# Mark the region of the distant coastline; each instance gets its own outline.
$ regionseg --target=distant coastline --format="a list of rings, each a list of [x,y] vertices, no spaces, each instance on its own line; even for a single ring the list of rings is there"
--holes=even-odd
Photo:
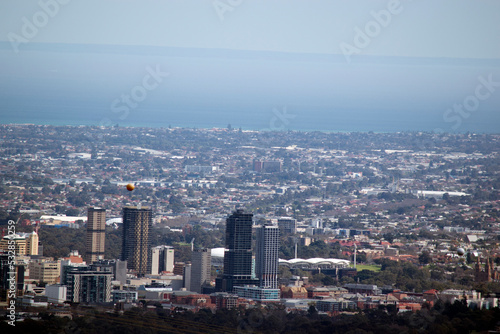
[[[285,131],[301,132],[344,133],[370,133],[379,134],[402,133],[416,133],[420,132],[427,133],[444,133],[457,134],[470,133],[481,134],[500,135],[500,130],[491,132],[471,131],[444,131],[434,129],[426,130],[428,129],[406,130],[379,131],[368,129],[351,129],[347,130],[343,129],[329,129],[331,130],[312,128],[294,128],[279,130],[253,128],[242,126],[235,126],[231,124],[233,130],[251,131],[260,132],[270,132],[275,131],[280,132]],[[117,125],[124,128],[136,128],[140,129],[157,128],[187,129],[202,130],[227,130],[229,123],[225,126],[221,124],[216,125],[196,126],[177,124],[162,125],[156,124],[121,124],[117,123],[103,127],[113,127]],[[83,124],[79,123],[49,122],[5,122],[0,120],[0,126],[43,126],[66,127],[90,127],[101,126],[94,123]]]
[[[413,131],[462,133],[498,133],[500,128],[500,114],[498,110],[500,91],[495,87],[500,80],[500,59],[479,59],[358,56],[348,65],[342,55],[315,54],[216,49],[182,48],[144,46],[57,44],[30,43],[24,46],[22,57],[15,54],[5,42],[0,42],[0,60],[5,81],[0,97],[3,103],[0,123],[28,123],[54,125],[116,125],[130,127],[226,128],[229,123],[234,128],[249,130],[276,130],[350,132],[390,132]],[[492,81],[488,97],[470,108],[470,112],[448,111],[474,94],[478,86],[486,80]],[[155,88],[146,90],[141,86],[152,70],[166,75],[159,77],[159,82],[151,81]],[[146,92],[127,103],[125,97],[142,91]]]

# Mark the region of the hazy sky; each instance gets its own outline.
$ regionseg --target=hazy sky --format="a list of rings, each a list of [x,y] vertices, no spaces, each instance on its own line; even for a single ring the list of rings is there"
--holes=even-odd
[[[281,118],[279,129],[361,130],[388,131],[411,130],[478,131],[497,132],[500,127],[500,0],[357,0],[177,0],[173,1],[131,0],[6,0],[0,2],[0,123],[27,122],[73,124],[99,124],[104,120],[125,125],[224,126],[228,123],[246,128],[272,128],[277,118],[276,109],[286,108],[293,118]],[[148,81],[154,68],[165,74],[159,81]],[[135,101],[126,102],[125,97],[136,93]],[[459,109],[468,102],[470,111]]]
[[[398,1],[374,0],[168,0],[59,0],[68,3],[61,6],[31,41],[40,42],[84,43],[242,49],[316,53],[340,53],[341,42],[352,44],[355,36],[354,27],[364,30],[367,23],[374,20],[372,13],[393,8],[389,23],[378,31],[373,27],[374,37],[369,46],[363,49],[363,54],[371,55],[500,58],[500,0],[404,0]],[[9,32],[20,34],[24,17],[31,21],[41,7],[38,1],[0,1],[0,40],[7,41]],[[41,0],[40,2],[49,4],[58,0]]]

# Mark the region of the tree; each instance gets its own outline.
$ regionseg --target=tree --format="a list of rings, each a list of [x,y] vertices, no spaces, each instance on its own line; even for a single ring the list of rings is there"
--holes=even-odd
[[[322,279],[321,280],[322,284],[326,286],[334,285],[335,284],[335,280],[330,276],[328,276],[324,275],[326,276]]]
[[[71,208],[67,210],[66,211],[66,216],[78,216],[80,211],[81,210],[79,210],[75,208]]]
[[[177,214],[183,212],[185,208],[185,206],[182,201],[180,196],[171,195],[169,200],[170,208],[172,209],[173,213]]]
[[[428,264],[432,262],[432,257],[428,251],[423,251],[421,255],[419,255],[419,263],[424,264]]]

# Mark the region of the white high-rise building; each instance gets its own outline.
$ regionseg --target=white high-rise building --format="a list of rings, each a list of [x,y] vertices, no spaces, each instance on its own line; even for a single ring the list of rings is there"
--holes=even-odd
[[[161,246],[153,247],[151,251],[152,251],[151,256],[152,260],[151,265],[151,274],[156,275],[160,274],[163,271],[169,272],[173,272],[174,268],[174,248],[170,246],[163,245]]]
[[[260,287],[265,288],[274,289],[278,289],[278,272],[280,239],[279,238],[279,228],[275,225],[265,225],[257,230],[256,264],[256,276],[260,282]]]

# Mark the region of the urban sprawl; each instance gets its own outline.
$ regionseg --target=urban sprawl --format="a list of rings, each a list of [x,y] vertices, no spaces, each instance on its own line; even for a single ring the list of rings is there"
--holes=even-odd
[[[226,310],[251,310],[274,307],[289,314],[314,312],[332,318],[380,309],[389,314],[415,314],[442,304],[460,303],[470,310],[497,309],[500,296],[500,176],[499,161],[500,135],[467,133],[461,134],[414,132],[388,133],[349,133],[249,131],[231,127],[214,129],[47,126],[28,125],[0,125],[0,271],[0,304],[8,322],[9,305],[15,305],[15,322],[44,318],[41,314],[77,318],[90,308],[121,313],[136,309],[178,313]],[[16,279],[15,293],[11,290],[13,272]]]

